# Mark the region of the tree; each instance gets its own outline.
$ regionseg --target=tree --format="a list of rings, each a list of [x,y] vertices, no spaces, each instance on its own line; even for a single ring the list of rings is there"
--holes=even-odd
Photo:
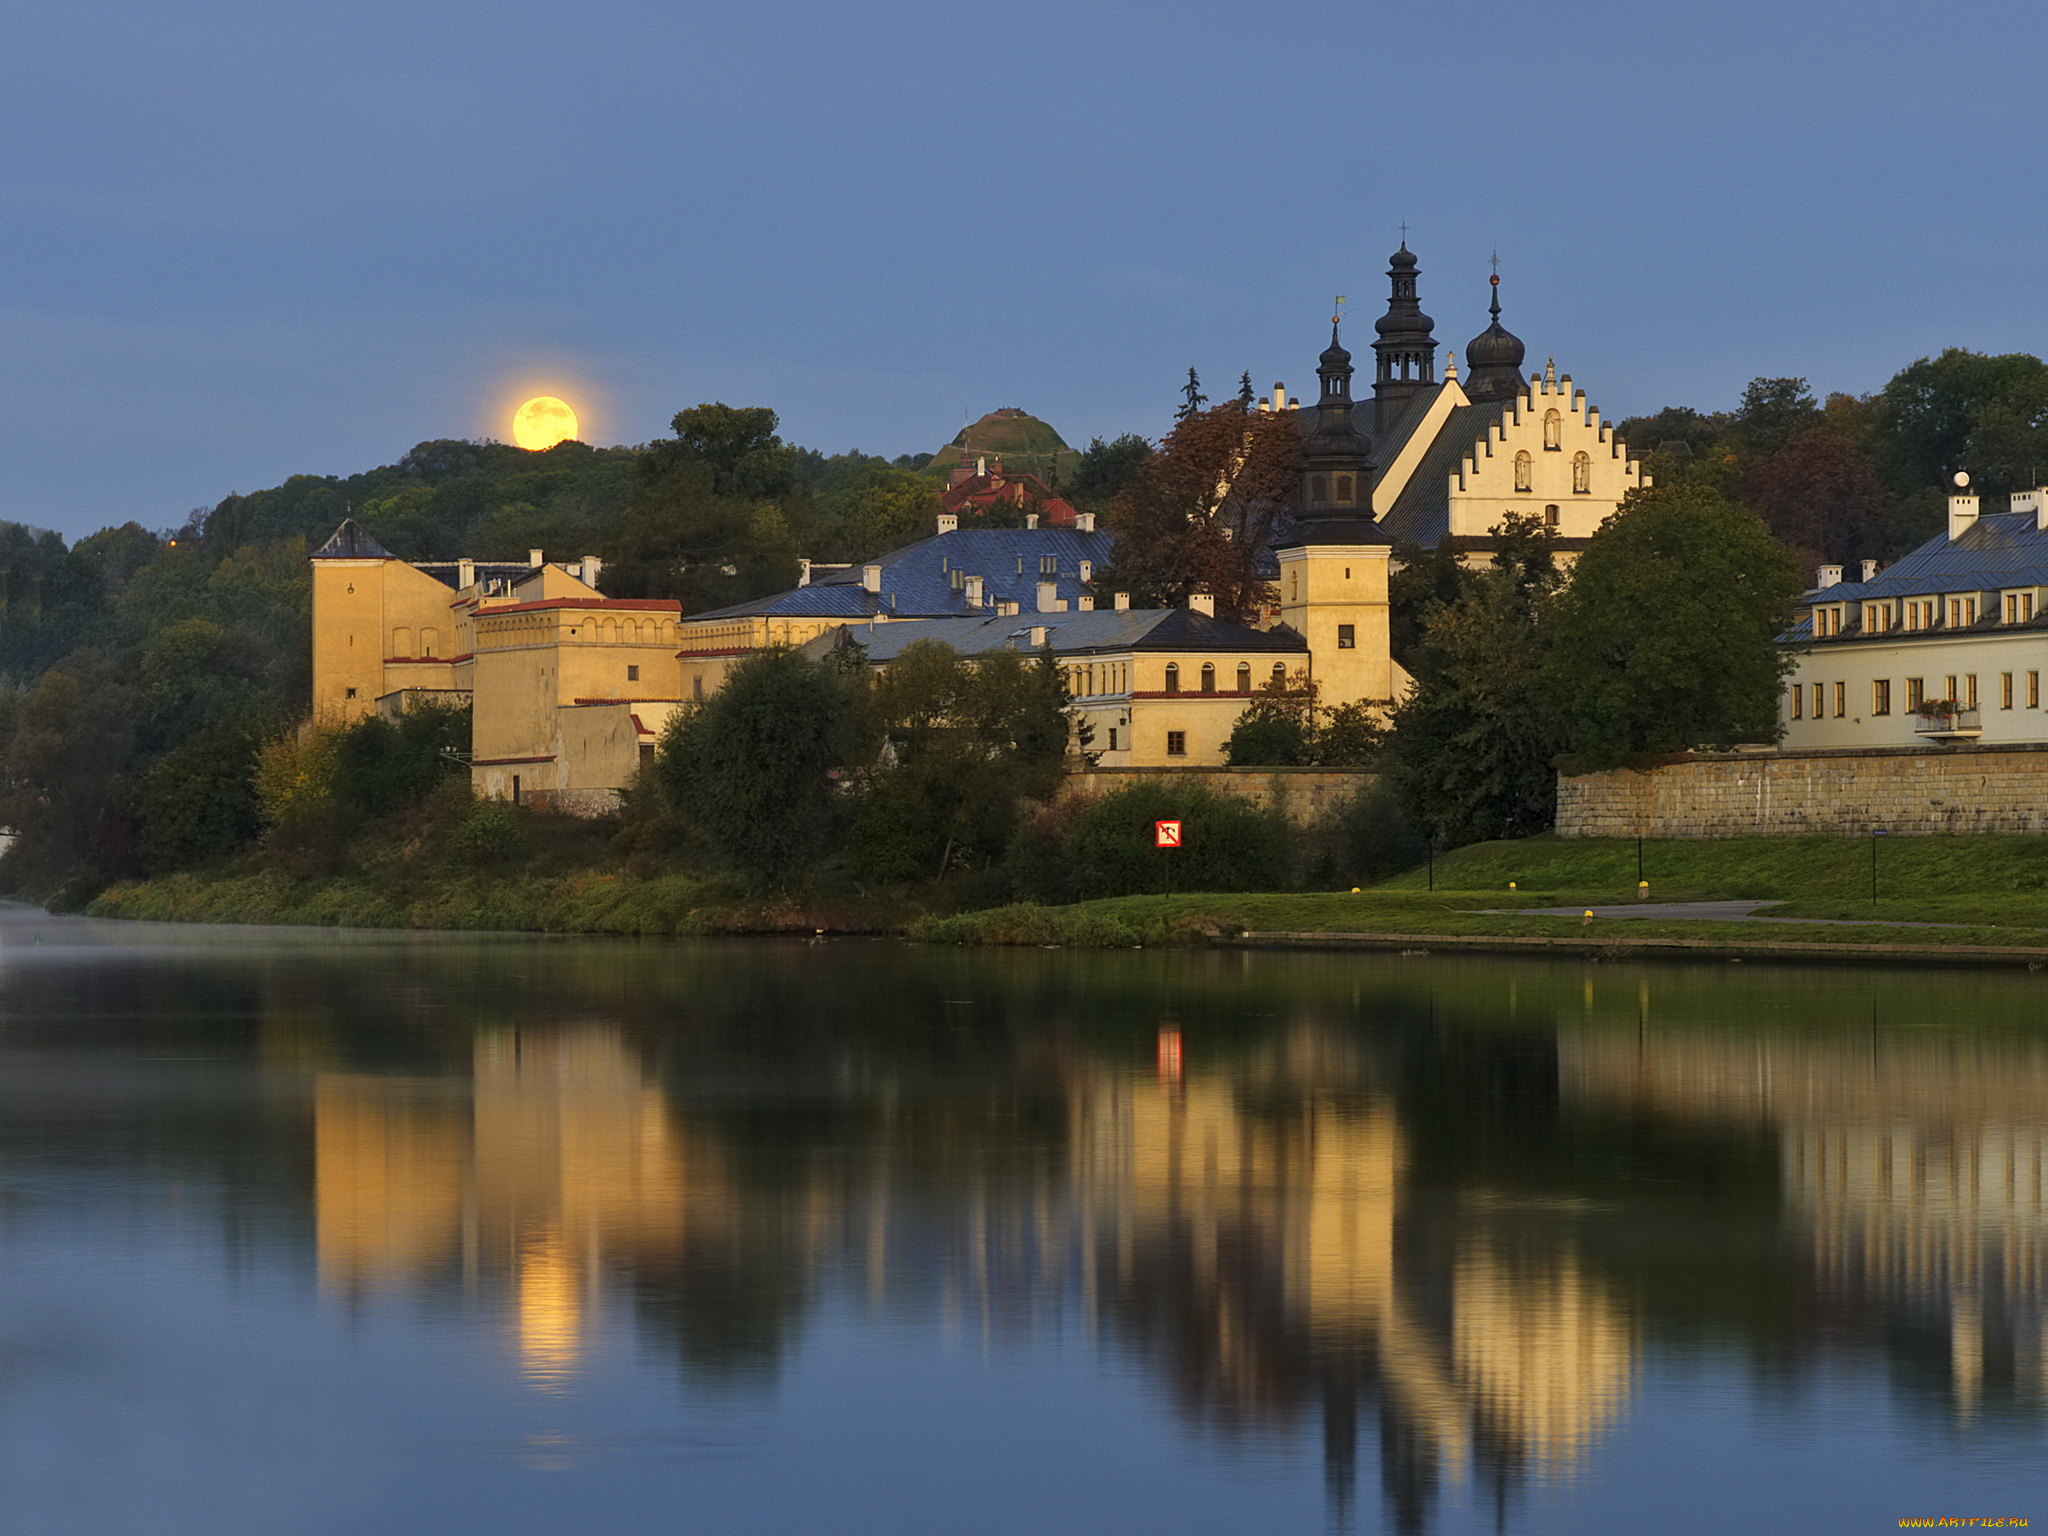
[[[1269,679],[1240,714],[1226,743],[1227,766],[1292,766],[1365,767],[1376,761],[1386,733],[1379,709],[1358,701],[1334,706],[1321,706],[1319,685],[1304,672]]]
[[[1248,411],[1255,407],[1257,399],[1250,372],[1246,370],[1241,377],[1237,399],[1239,404]]]
[[[471,747],[471,713],[468,707],[418,703],[393,720],[374,714],[343,730],[335,744],[332,771],[333,794],[342,805],[364,815],[379,816],[420,804],[447,780],[463,772],[463,763]]]
[[[1877,396],[1875,430],[1880,467],[1897,493],[1925,495],[1959,469],[1971,473],[1980,492],[1995,495],[2032,487],[2048,470],[2048,364],[2029,354],[1986,355],[1951,347],[1932,359],[1921,359],[1897,373]]]
[[[1777,642],[1802,587],[1792,558],[1755,515],[1697,484],[1633,491],[1591,540],[1553,614],[1539,697],[1556,724],[1559,746],[1590,767],[1611,766],[1635,756],[1775,737],[1780,680],[1791,663]]]
[[[1107,511],[1116,495],[1127,486],[1154,452],[1152,443],[1140,436],[1126,433],[1108,441],[1096,436],[1079,456],[1065,486],[1068,500],[1081,508],[1098,512]]]
[[[1746,387],[1730,424],[1748,456],[1758,457],[1776,452],[1793,436],[1818,425],[1822,414],[1804,378],[1758,378],[1752,380]]]
[[[1742,500],[1760,515],[1771,532],[1798,555],[1807,571],[1821,563],[1879,555],[1887,517],[1887,497],[1867,456],[1849,434],[1830,422],[1801,429],[1747,471],[1742,482]]]
[[[143,778],[139,800],[142,857],[145,870],[152,875],[224,859],[254,841],[262,829],[262,814],[255,784],[259,721],[221,721],[160,758]]]
[[[825,851],[834,820],[836,778],[857,760],[860,718],[856,676],[783,648],[754,653],[734,667],[720,690],[705,701],[685,706],[672,717],[657,751],[655,775],[671,808],[700,828],[714,852],[739,880],[757,889],[788,888],[810,869]]]
[[[1245,411],[1233,402],[1183,419],[1116,497],[1108,522],[1118,539],[1114,561],[1096,579],[1099,590],[1128,590],[1143,605],[1180,606],[1196,591],[1214,595],[1217,617],[1241,621],[1255,614],[1272,596],[1258,563],[1278,516],[1292,503],[1299,428],[1289,415]]]
[[[1539,695],[1546,619],[1558,586],[1549,533],[1532,519],[1512,518],[1493,530],[1497,551],[1488,569],[1464,574],[1454,597],[1430,610],[1412,670],[1417,686],[1394,710],[1391,777],[1404,808],[1429,838],[1449,844],[1531,835],[1551,825],[1555,801],[1554,747]]]
[[[870,772],[849,841],[863,872],[895,880],[939,876],[954,866],[983,867],[997,863],[1011,839],[1023,801],[1049,799],[1061,783],[1070,735],[1066,688],[1049,652],[1031,660],[1007,649],[969,660],[939,642],[919,641],[908,647],[875,681],[871,708],[881,744],[881,760]]]
[[[1177,410],[1175,418],[1177,422],[1185,421],[1201,412],[1208,402],[1208,398],[1201,390],[1198,372],[1195,368],[1190,367],[1186,384],[1182,387],[1183,405]]]

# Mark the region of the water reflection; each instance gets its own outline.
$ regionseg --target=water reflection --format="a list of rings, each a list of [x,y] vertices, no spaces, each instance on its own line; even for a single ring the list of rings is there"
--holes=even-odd
[[[1465,965],[1239,956],[967,956],[904,950],[589,945],[178,941],[111,955],[96,928],[26,959],[0,921],[0,1277],[59,1188],[109,1211],[176,1191],[178,1221],[213,1220],[236,1274],[266,1265],[315,1277],[322,1308],[357,1318],[392,1300],[471,1325],[534,1404],[598,1400],[649,1359],[697,1391],[803,1390],[801,1362],[822,1328],[896,1341],[928,1336],[989,1360],[1058,1359],[1078,1340],[1088,1371],[1061,1379],[1078,1405],[1111,1369],[1133,1367],[1194,1448],[1308,1448],[1337,1526],[1517,1528],[1627,1472],[1616,1437],[1684,1454],[1686,1361],[1739,1362],[1755,1382],[1820,1381],[1830,1362],[1888,1372],[1898,1408],[1958,1436],[1988,1425],[2036,1444],[2048,1384],[2042,1167],[2048,1072],[2031,979]],[[522,1432],[523,1467],[585,1468],[578,1438],[549,1418]]]

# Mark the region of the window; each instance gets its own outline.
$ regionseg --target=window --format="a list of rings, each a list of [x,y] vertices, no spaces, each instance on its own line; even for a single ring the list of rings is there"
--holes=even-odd
[[[1975,624],[1978,616],[1976,600],[1973,596],[1948,599],[1948,628],[1964,628]]]
[[[1529,492],[1533,487],[1533,460],[1526,451],[1521,451],[1516,454],[1514,461],[1514,489],[1518,492]]]
[[[1354,498],[1354,477],[1348,474],[1336,476],[1336,502],[1341,505],[1350,505]]]
[[[1804,688],[1798,684],[1792,684],[1787,690],[1789,701],[1789,718],[1796,720],[1803,718]]]
[[[1108,750],[1112,752],[1119,750],[1118,727],[1112,726],[1108,732]]]
[[[522,776],[514,774],[512,778],[511,798],[514,804],[519,804],[522,797]]]
[[[1561,416],[1557,410],[1551,409],[1546,412],[1543,422],[1543,445],[1546,451],[1559,451],[1561,447]]]
[[[1979,704],[1978,678],[1976,674],[1967,674],[1965,680],[1966,706],[1971,709],[1976,709]]]
[[[1272,668],[1271,677],[1273,682],[1277,684],[1284,683],[1286,675],[1285,663],[1275,662]]]
[[[1846,714],[1846,683],[1838,681],[1833,685],[1834,697],[1834,704],[1833,713],[1835,718],[1844,718]]]
[[[2027,676],[2027,708],[2040,708],[2040,675],[2038,671],[2028,671]]]
[[[344,690],[346,699],[357,699],[359,690],[355,687],[348,687]]]
[[[1947,701],[1954,702],[1959,699],[1958,680],[1955,675],[1947,675],[1946,680],[1946,687],[1944,697]]]
[[[703,688],[703,679],[700,674],[692,678],[692,695],[694,700],[700,700],[704,697]]]
[[[1909,711],[1916,711],[1925,701],[1925,693],[1924,680],[1920,678],[1908,678],[1906,682],[1907,692],[1907,707]]]
[[[1823,718],[1825,713],[1824,702],[1824,684],[1817,682],[1812,685],[1812,712],[1815,719]]]
[[[2007,593],[2004,598],[2004,619],[2007,624],[2021,624],[2030,622],[2034,615],[2034,595],[2030,593]]]
[[[1342,649],[1350,649],[1355,648],[1355,626],[1347,624],[1339,624],[1337,628],[1337,648]]]
[[[955,592],[960,592],[964,590],[965,573],[963,569],[955,568],[949,573],[949,581],[950,589]]]
[[[1205,663],[1201,669],[1201,693],[1206,694],[1214,694],[1216,690],[1216,670],[1213,664]]]
[[[1165,692],[1172,694],[1179,692],[1179,669],[1177,664],[1169,663],[1165,670]]]
[[[1249,663],[1240,663],[1237,669],[1237,679],[1236,683],[1237,691],[1241,693],[1249,693],[1251,689],[1251,668]]]
[[[1877,679],[1872,684],[1872,714],[1876,716],[1888,716],[1891,712],[1891,684],[1889,679]]]
[[[1024,573],[1024,557],[1020,555],[1016,557],[1016,574],[1020,576]]]
[[[640,680],[640,669],[638,665],[628,665],[626,669],[627,681],[632,682],[636,682]]]
[[[1186,733],[1182,731],[1167,731],[1167,756],[1186,756]]]
[[[1040,576],[1057,576],[1057,557],[1053,555],[1045,555],[1040,557],[1039,568]]]
[[[1312,505],[1321,505],[1327,498],[1327,479],[1323,476],[1317,475],[1310,478],[1310,500]]]
[[[1572,489],[1575,494],[1591,494],[1591,460],[1588,454],[1582,451],[1574,455],[1572,462]]]
[[[1547,504],[1544,510],[1543,519],[1545,527],[1554,529],[1560,526],[1560,519],[1559,508],[1557,504]]]
[[[655,745],[651,743],[640,743],[638,749],[638,760],[642,767],[651,766],[655,757]]]
[[[2010,710],[2014,705],[2014,677],[2011,672],[2001,674],[2000,685],[2001,709]]]

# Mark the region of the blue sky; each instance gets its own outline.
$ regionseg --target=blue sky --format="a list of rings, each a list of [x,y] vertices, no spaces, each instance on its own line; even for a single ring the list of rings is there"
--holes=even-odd
[[[504,436],[515,399],[545,389],[571,397],[595,441],[645,441],[699,400],[773,405],[790,439],[828,451],[927,452],[988,408],[1023,405],[1072,440],[1161,429],[1190,364],[1220,396],[1242,372],[1306,387],[1334,293],[1369,323],[1405,219],[1440,342],[1459,347],[1484,324],[1486,257],[1500,250],[1506,323],[1583,383],[1609,418],[1676,403],[1725,406],[1755,374],[1805,374],[1819,390],[1874,390],[1900,365],[1947,345],[2039,352],[2048,210],[2037,124],[2048,13],[2037,5],[1759,4],[1208,3],[820,4],[358,0],[350,6],[11,0],[0,68],[0,516],[76,532],[131,518],[162,527],[231,491],[389,462],[426,437]]]

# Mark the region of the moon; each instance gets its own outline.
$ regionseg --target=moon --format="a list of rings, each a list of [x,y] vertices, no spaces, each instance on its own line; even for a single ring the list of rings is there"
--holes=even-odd
[[[513,420],[513,435],[516,445],[523,449],[537,451],[548,449],[560,442],[576,438],[578,430],[577,415],[566,402],[553,396],[540,396],[528,400],[517,408]]]

